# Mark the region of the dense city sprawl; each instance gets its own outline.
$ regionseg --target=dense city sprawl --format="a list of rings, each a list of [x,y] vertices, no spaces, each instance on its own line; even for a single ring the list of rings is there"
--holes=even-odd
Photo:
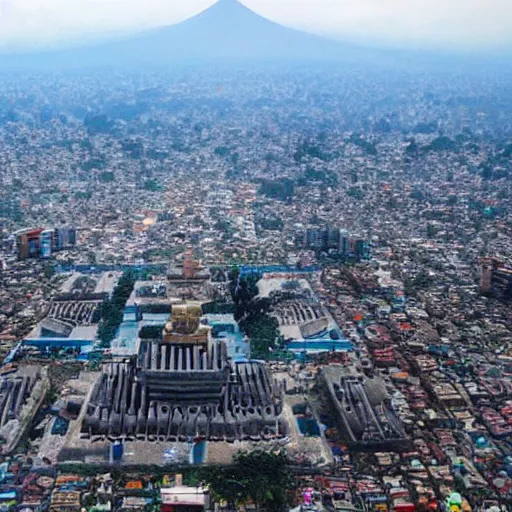
[[[166,72],[0,76],[0,401],[0,504],[7,510],[237,510],[422,511],[512,511],[512,78],[505,70],[443,69],[341,69],[304,66],[234,70],[178,69]]]

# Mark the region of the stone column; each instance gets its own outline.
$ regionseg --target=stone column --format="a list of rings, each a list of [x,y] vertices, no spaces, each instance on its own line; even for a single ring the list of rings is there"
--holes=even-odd
[[[192,351],[191,347],[187,347],[185,348],[186,354],[186,367],[187,371],[190,371],[192,368]]]
[[[146,411],[147,403],[147,387],[144,383],[142,386],[142,391],[141,408],[144,412]]]
[[[213,346],[212,348],[213,342],[210,341],[208,344],[208,351],[207,349],[208,357],[208,362],[211,362],[213,368]],[[207,369],[209,369],[208,367]]]
[[[149,360],[150,354],[150,349],[151,345],[148,343],[146,343],[146,350],[144,356],[144,365],[143,363],[144,369],[149,369],[150,367],[150,358]]]
[[[161,345],[161,362],[160,366],[161,370],[167,370],[167,363],[166,359],[167,355],[167,346],[165,345]]]
[[[221,348],[221,368],[226,360],[228,359],[228,348],[227,343],[222,343]]]
[[[157,368],[157,362],[158,346],[156,343],[152,343],[151,346],[151,352],[152,350],[151,357],[151,368],[152,370],[156,370]]]
[[[170,359],[170,363],[169,367],[171,371],[174,371],[176,363],[175,358],[176,357],[175,350],[175,345],[171,346]]]
[[[213,347],[213,364],[212,369],[215,371],[219,370],[218,369],[218,343],[216,342],[214,342]]]
[[[201,369],[201,364],[199,350],[199,346],[197,345],[196,344],[193,348],[193,367],[196,371]]]
[[[128,397],[129,378],[128,367],[125,368],[125,373],[123,377],[123,389],[121,401],[121,407],[120,405],[121,414],[125,412],[127,407]]]
[[[178,371],[182,371],[183,369],[183,348],[180,347],[178,350]]]
[[[134,381],[132,384],[131,396],[130,403],[129,414],[135,414],[135,405],[137,390],[137,382]]]

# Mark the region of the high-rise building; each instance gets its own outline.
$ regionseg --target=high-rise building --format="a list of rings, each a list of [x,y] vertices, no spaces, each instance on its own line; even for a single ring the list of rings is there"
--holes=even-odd
[[[54,240],[55,230],[51,229],[43,231],[40,235],[40,254],[41,258],[50,258],[52,255],[52,249],[54,244]]]
[[[62,228],[58,228],[55,230],[54,245],[54,250],[58,251],[63,249],[64,247],[64,231]]]
[[[55,231],[55,250],[60,250],[72,247],[76,245],[76,228],[69,228],[65,227],[63,228],[57,228]]]
[[[38,258],[40,255],[40,235],[44,229],[38,228],[36,229],[27,229],[21,230],[15,233],[18,257],[19,259],[34,258]]]
[[[340,254],[347,254],[348,252],[348,246],[349,232],[346,230],[340,230],[339,242],[339,246],[338,250]]]
[[[350,236],[348,240],[348,256],[352,256],[356,255],[356,243],[357,241],[355,237],[351,236]]]
[[[29,258],[38,258],[40,255],[40,236],[43,230],[41,227],[36,229],[32,230],[27,234],[29,250]]]
[[[512,300],[512,268],[503,266],[500,266],[493,271],[492,282],[492,293],[496,296],[505,300]]]
[[[12,234],[15,240],[16,254],[17,252],[18,259],[22,260],[28,258],[28,239],[26,235],[31,230],[27,229],[21,229]]]
[[[17,239],[17,247],[18,259],[23,260],[28,258],[29,254],[28,243],[28,239],[26,235],[22,233]]]
[[[76,229],[74,228],[68,228],[68,245],[72,247],[76,245]]]
[[[312,229],[307,229],[304,235],[304,246],[309,249],[318,250],[324,250],[326,246],[327,235],[327,231],[323,229],[311,228]]]
[[[480,262],[480,292],[486,295],[491,293],[492,278],[493,270],[493,258],[482,258]]]
[[[357,238],[355,244],[355,251],[356,257],[362,259],[366,259],[370,257],[370,245],[368,241],[361,238]]]
[[[333,251],[346,258],[361,259],[367,259],[371,256],[370,245],[368,241],[359,236],[349,234],[348,230],[341,230],[337,228],[309,228],[303,233],[301,242],[299,238],[299,244],[305,248],[317,251]]]
[[[18,258],[21,260],[28,258],[50,258],[54,252],[67,248],[76,246],[76,228],[70,228],[47,229],[39,228],[29,228],[17,231],[12,235],[15,241]]]
[[[192,249],[187,249],[184,257],[183,268],[183,277],[186,279],[191,279],[195,278],[197,273],[200,268],[200,263],[193,259],[193,254]]]
[[[326,240],[326,246],[327,250],[337,250],[339,249],[340,237],[340,231],[339,229],[331,228],[327,228],[325,236]]]
[[[512,300],[512,267],[500,260],[495,258],[482,258],[480,261],[480,292],[486,295],[490,295],[503,300]]]

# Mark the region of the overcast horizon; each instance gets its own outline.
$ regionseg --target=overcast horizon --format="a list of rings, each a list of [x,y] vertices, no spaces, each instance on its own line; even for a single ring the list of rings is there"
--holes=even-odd
[[[504,0],[452,0],[447,4],[441,0],[417,0],[414,9],[406,8],[410,1],[404,0],[373,0],[303,0],[299,3],[294,0],[243,0],[242,3],[262,16],[285,25],[346,40],[370,44],[463,50],[508,50],[512,48],[512,3]],[[17,0],[0,0],[0,49],[54,45],[128,33],[177,23],[198,13],[212,5],[215,0],[144,0]]]

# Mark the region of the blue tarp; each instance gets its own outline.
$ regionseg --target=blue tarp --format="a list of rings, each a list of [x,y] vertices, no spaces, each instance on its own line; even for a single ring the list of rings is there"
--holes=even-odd
[[[287,349],[293,352],[305,352],[326,351],[324,352],[333,351],[354,351],[354,346],[350,341],[344,340],[307,339],[309,340],[299,340],[288,342],[286,345]]]

